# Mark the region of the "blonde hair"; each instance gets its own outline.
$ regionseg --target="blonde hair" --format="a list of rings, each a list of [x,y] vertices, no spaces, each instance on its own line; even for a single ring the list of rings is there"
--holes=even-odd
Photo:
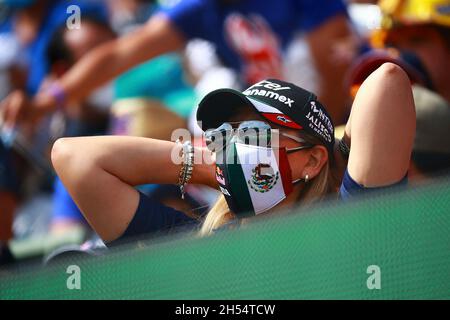
[[[334,161],[330,153],[327,161],[324,165],[318,175],[305,184],[303,189],[296,201],[300,202],[304,205],[310,205],[325,198],[327,195],[336,191],[336,180],[332,173],[332,166],[334,166]],[[219,228],[236,217],[231,211],[228,206],[224,196],[220,195],[218,199],[207,215],[199,232],[200,236],[207,236],[212,234],[214,230]],[[321,144],[316,138],[305,134],[299,135],[307,142],[313,144]]]
[[[200,230],[200,236],[206,236],[212,234],[214,230],[222,226],[228,222],[235,218],[235,216],[230,210],[225,199],[224,195],[220,195],[214,205],[209,212],[206,217],[204,221]]]

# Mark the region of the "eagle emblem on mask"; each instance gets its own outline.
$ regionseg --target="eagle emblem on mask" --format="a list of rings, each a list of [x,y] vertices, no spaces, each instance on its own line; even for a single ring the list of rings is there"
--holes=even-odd
[[[268,164],[258,164],[252,171],[251,179],[247,181],[248,185],[256,192],[264,193],[270,191],[277,182],[279,178],[279,172],[275,173],[272,167]]]

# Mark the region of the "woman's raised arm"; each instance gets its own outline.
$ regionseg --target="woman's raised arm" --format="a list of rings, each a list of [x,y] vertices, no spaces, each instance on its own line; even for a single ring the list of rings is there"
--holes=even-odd
[[[358,183],[368,187],[380,187],[390,185],[400,181],[407,173],[414,141],[416,125],[416,117],[413,96],[410,82],[406,73],[397,65],[390,63],[385,63],[369,76],[364,82],[359,90],[352,107],[351,115],[346,127],[347,142],[351,141],[351,148],[348,165],[348,171],[351,177]]]
[[[145,138],[131,137],[106,136],[100,137],[63,138],[55,142],[52,151],[52,163],[58,175],[76,203],[90,224],[105,241],[112,241],[119,237],[126,229],[135,214],[139,201],[139,195],[134,186],[148,183],[171,184],[177,184],[181,165],[172,161],[172,154],[176,154],[179,149],[173,142]],[[190,182],[208,185],[215,187],[214,166],[203,162],[196,165]]]

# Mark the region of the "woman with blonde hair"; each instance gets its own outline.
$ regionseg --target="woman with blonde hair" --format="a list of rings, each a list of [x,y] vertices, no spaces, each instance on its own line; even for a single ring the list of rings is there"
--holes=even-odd
[[[53,164],[59,176],[91,225],[107,243],[133,236],[166,230],[185,224],[198,226],[200,222],[183,213],[153,202],[137,191],[134,187],[145,183],[179,184],[182,192],[187,183],[208,185],[221,191],[222,195],[203,222],[200,233],[206,236],[231,221],[240,221],[244,218],[269,214],[276,210],[318,202],[328,195],[338,195],[343,199],[350,199],[357,194],[405,183],[415,132],[415,113],[410,84],[407,76],[400,67],[388,62],[371,74],[362,85],[355,99],[343,139],[335,142],[333,124],[326,110],[313,94],[290,83],[271,79],[259,82],[242,93],[228,89],[219,89],[208,94],[200,103],[197,117],[205,131],[206,148],[198,149],[192,147],[190,141],[175,142],[133,137],[93,137],[60,139],[55,143],[52,153]],[[180,161],[175,161],[173,154],[180,155]]]

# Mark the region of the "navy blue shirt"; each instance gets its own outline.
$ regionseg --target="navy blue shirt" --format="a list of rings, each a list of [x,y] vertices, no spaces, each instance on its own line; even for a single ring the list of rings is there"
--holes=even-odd
[[[134,238],[141,235],[166,234],[174,230],[193,230],[199,227],[200,221],[192,218],[188,216],[184,213],[163,205],[149,198],[140,192],[139,204],[134,217],[125,232],[119,239],[114,241],[113,244],[120,242],[128,238]],[[379,190],[384,190],[389,188],[406,186],[408,180],[406,176],[399,182],[386,187],[370,188],[365,187],[354,180],[346,169],[339,193],[341,200],[346,201],[350,200],[359,195]],[[235,224],[236,220],[231,223]]]
[[[139,202],[138,207],[134,216],[123,235],[118,239],[107,245],[111,246],[113,244],[120,242],[128,238],[134,238],[142,235],[167,234],[173,231],[186,230],[192,230],[199,226],[199,220],[190,217],[184,213],[171,208],[151,199],[139,191]]]
[[[363,185],[358,183],[352,178],[347,169],[344,174],[343,180],[340,187],[339,193],[340,199],[346,201],[351,199],[362,194],[366,194],[370,192],[374,192],[388,189],[407,186],[408,180],[407,175],[400,181],[391,185],[387,186],[379,187],[366,187]]]

